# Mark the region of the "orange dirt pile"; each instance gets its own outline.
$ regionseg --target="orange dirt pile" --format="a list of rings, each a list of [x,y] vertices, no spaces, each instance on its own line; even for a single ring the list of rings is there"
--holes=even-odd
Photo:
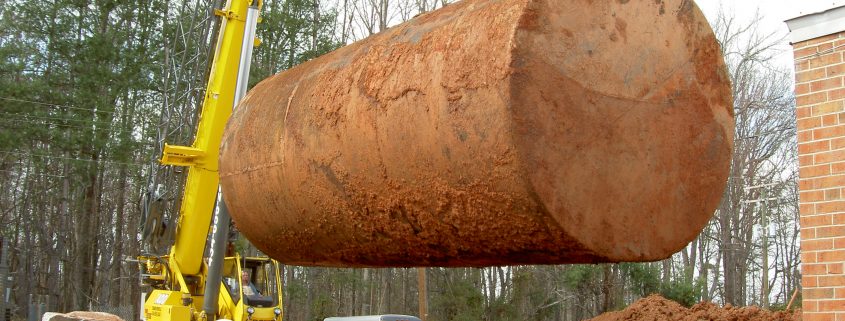
[[[652,320],[659,321],[670,320],[687,321],[710,320],[751,321],[801,321],[801,311],[787,312],[783,311],[773,312],[755,306],[743,307],[735,307],[728,305],[721,307],[711,302],[701,302],[688,309],[674,301],[666,299],[658,295],[653,295],[638,300],[622,311],[607,312],[589,321],[617,321],[630,320],[647,321]]]

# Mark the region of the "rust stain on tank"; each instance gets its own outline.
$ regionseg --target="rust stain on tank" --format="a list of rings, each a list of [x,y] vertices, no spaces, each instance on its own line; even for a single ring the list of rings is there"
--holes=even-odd
[[[616,29],[622,37],[624,41],[627,41],[627,22],[624,20],[616,16],[615,21],[615,27]]]
[[[220,170],[223,193],[236,225],[259,249],[286,264],[333,266],[474,266],[659,260],[672,254],[696,237],[718,204],[727,176],[733,141],[733,119],[729,81],[713,34],[700,11],[689,0],[592,2],[583,0],[465,0],[427,14],[266,79],[249,92],[228,123],[221,149]],[[610,26],[622,41],[613,41],[603,26]]]

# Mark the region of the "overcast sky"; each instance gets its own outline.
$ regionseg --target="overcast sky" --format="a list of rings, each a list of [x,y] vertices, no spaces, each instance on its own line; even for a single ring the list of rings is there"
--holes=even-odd
[[[791,18],[822,11],[845,4],[845,0],[695,0],[706,16],[712,21],[721,7],[727,12],[732,13],[739,21],[750,21],[758,10],[762,18],[758,30],[765,32],[777,32],[779,36],[787,36],[789,31],[784,21]],[[791,48],[785,39],[781,48],[782,52],[777,59],[779,63],[792,69],[792,55]]]
[[[726,8],[734,11],[738,15],[745,15],[752,16],[757,8],[773,22],[777,22],[782,23],[784,20],[811,13],[822,11],[845,3],[845,1],[839,0],[744,0],[740,1],[732,0],[696,0],[696,2],[702,9],[708,15],[715,13],[718,9],[720,4]]]

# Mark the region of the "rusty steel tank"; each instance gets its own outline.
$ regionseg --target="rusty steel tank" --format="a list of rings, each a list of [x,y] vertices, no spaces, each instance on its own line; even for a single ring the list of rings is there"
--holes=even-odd
[[[640,1],[548,0],[464,0],[411,20],[266,79],[249,92],[228,123],[220,153],[220,172],[223,195],[238,229],[260,250],[286,264],[347,267],[476,266],[660,260],[676,252],[697,236],[716,209],[725,185],[733,146],[732,98],[724,61],[711,28],[693,1],[671,0]]]

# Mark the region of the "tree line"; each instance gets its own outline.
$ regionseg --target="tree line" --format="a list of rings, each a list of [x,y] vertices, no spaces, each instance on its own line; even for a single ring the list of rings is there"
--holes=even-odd
[[[156,162],[164,143],[190,145],[205,87],[210,51],[215,35],[215,19],[209,9],[221,6],[217,0],[46,0],[11,0],[0,3],[0,215],[0,233],[9,249],[13,301],[18,316],[25,316],[29,302],[41,302],[54,311],[94,310],[119,312],[126,319],[137,319],[141,291],[137,267],[130,259],[157,246],[143,245],[142,203],[146,195],[161,195],[170,219],[174,221],[185,173],[179,168],[159,167]],[[733,89],[736,122],[735,151],[728,186],[711,222],[688,247],[667,260],[651,263],[427,269],[428,320],[579,320],[622,307],[643,296],[656,292],[687,305],[703,300],[740,305],[783,307],[800,285],[797,213],[797,175],[791,74],[772,60],[782,39],[756,30],[756,21],[744,25],[724,13],[711,21],[728,65]],[[449,4],[441,0],[289,0],[264,2],[258,34],[263,44],[256,48],[250,80],[252,85],[264,78],[417,15]],[[287,320],[320,320],[328,316],[391,313],[418,314],[417,270],[400,268],[374,269],[284,267],[284,311]]]

